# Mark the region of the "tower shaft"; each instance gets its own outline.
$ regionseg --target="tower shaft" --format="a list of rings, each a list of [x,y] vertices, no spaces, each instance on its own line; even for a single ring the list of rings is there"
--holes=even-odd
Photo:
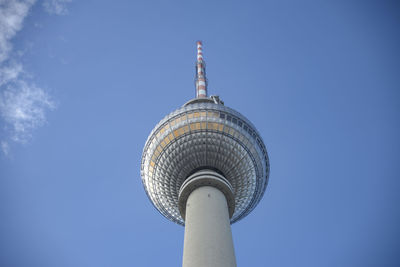
[[[225,195],[218,189],[212,186],[201,186],[190,193],[186,205],[185,230],[183,260],[183,267],[235,267],[236,263],[229,217],[228,205]]]

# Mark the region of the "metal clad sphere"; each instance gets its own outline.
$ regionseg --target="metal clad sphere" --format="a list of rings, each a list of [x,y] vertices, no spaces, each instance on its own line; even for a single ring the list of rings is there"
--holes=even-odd
[[[253,210],[262,197],[267,186],[269,173],[269,162],[267,152],[262,139],[253,125],[241,114],[221,104],[214,104],[209,98],[202,101],[195,101],[180,108],[168,115],[157,124],[150,134],[144,148],[141,164],[141,174],[143,185],[148,196],[157,210],[167,218],[179,224],[184,225],[184,221],[179,211],[178,204],[178,196],[180,188],[184,181],[197,170],[210,168],[218,171],[229,181],[233,188],[235,200],[235,210],[230,223],[240,220]]]

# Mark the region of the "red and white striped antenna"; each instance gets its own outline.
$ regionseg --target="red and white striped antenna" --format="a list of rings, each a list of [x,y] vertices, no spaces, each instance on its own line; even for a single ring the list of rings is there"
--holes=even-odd
[[[196,90],[196,98],[200,98],[207,97],[207,82],[205,70],[205,63],[203,60],[202,46],[202,42],[201,41],[197,41],[197,52],[196,73],[196,78],[195,82]]]

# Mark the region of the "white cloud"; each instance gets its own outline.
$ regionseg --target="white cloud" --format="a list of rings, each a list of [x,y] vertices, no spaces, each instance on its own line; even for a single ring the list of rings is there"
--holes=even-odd
[[[26,143],[31,137],[32,130],[43,125],[46,121],[46,117],[45,115],[46,111],[55,107],[54,103],[48,94],[44,90],[33,85],[29,84],[24,81],[18,81],[10,85],[0,94],[0,112],[7,126],[5,130],[9,133],[12,141],[20,143]]]
[[[35,2],[35,0],[18,1],[16,0],[0,0],[0,63],[1,63],[8,59],[9,55],[12,50],[12,45],[10,41],[15,35],[22,27],[23,22],[28,13],[30,8]]]
[[[69,3],[73,1],[71,0],[46,0],[43,2],[43,6],[46,11],[51,14],[62,15],[66,15],[68,12],[68,10],[66,6]]]
[[[9,148],[10,150],[8,142],[4,141],[1,141],[1,148],[4,154],[7,156],[9,155]]]
[[[23,70],[22,65],[22,64],[14,62],[11,62],[6,65],[2,66],[0,64],[0,87],[5,84],[15,81],[21,74]]]
[[[26,143],[32,137],[32,131],[46,123],[46,112],[54,108],[55,106],[54,102],[46,91],[26,79],[27,75],[24,71],[23,65],[17,61],[18,55],[13,49],[12,40],[18,32],[22,29],[24,21],[28,14],[31,7],[35,4],[36,0],[0,0],[0,127],[0,148],[6,156],[9,154],[11,142]],[[62,15],[67,13],[66,4],[72,0],[44,0],[43,5],[46,11],[52,14]]]

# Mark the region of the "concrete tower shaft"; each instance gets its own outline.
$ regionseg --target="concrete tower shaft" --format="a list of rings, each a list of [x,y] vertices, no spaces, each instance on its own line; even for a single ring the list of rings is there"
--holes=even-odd
[[[183,261],[183,267],[235,267],[236,263],[230,223],[229,219],[232,208],[231,204],[233,197],[232,188],[222,175],[210,170],[201,170],[192,175],[182,187],[179,199],[187,207],[183,213],[185,217],[185,231]],[[187,192],[184,197],[181,194]]]

